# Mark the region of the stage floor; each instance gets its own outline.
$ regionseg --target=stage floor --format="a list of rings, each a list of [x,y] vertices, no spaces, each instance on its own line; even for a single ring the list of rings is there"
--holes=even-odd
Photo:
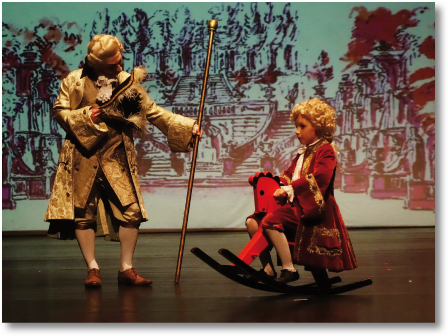
[[[134,266],[142,276],[150,277],[154,282],[152,286],[145,288],[118,286],[116,281],[120,252],[119,243],[105,241],[97,237],[97,257],[103,280],[102,289],[85,289],[83,284],[86,274],[85,265],[76,241],[60,241],[44,237],[3,237],[2,247],[3,257],[3,314],[3,322],[196,322],[309,322],[435,322],[435,228],[402,228],[398,229],[348,229],[359,265],[358,269],[337,274],[342,278],[342,285],[368,278],[373,279],[373,285],[340,295],[321,297],[281,295],[254,290],[235,283],[219,274],[190,253],[191,248],[198,247],[223,264],[229,264],[217,251],[224,247],[237,254],[249,240],[245,232],[230,232],[187,233],[180,283],[174,284],[180,233],[161,233],[141,234],[135,252]],[[301,276],[300,283],[312,282],[311,274],[297,266]],[[254,263],[258,269],[258,259]]]

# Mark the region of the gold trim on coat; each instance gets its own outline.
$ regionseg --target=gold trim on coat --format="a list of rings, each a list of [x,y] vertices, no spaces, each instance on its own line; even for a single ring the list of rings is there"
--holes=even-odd
[[[308,155],[307,154],[306,152],[302,155],[307,155],[305,159],[303,163],[301,172],[301,176],[305,176],[305,174],[307,174],[313,155],[320,147],[329,142],[325,140],[323,140],[323,141],[316,144],[310,151]]]
[[[280,174],[280,177],[285,179],[287,182],[289,186],[291,183],[291,179],[284,174],[282,174],[284,173]]]
[[[323,197],[316,180],[315,179],[313,175],[314,174],[306,174],[305,177],[309,184],[310,190],[313,193],[315,201],[319,207],[319,214],[323,214],[325,210],[325,202]]]
[[[128,77],[129,79],[129,82],[124,86],[109,99],[109,101],[99,107],[103,108],[106,107],[112,103],[119,94],[120,94],[127,89],[133,84],[134,80],[134,71],[132,71],[130,76]]]
[[[317,240],[319,235],[327,236],[332,237],[336,237],[338,240],[340,246],[341,244],[340,233],[338,229],[330,229],[314,227],[313,230],[313,234],[310,245],[306,250],[310,253],[316,253],[320,255],[328,256],[332,257],[342,255],[343,251],[341,247],[330,249],[317,245]]]

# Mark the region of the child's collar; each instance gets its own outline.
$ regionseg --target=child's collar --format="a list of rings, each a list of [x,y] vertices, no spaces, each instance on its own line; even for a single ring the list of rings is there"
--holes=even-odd
[[[314,142],[310,144],[308,144],[298,149],[298,153],[301,154],[303,154],[306,150],[308,148],[311,146],[315,145],[316,144],[323,139],[321,138],[319,139]]]

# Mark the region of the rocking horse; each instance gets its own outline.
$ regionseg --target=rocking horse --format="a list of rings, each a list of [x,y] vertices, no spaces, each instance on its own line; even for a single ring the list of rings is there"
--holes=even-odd
[[[316,282],[299,285],[292,285],[278,282],[265,274],[254,269],[250,265],[262,252],[270,246],[264,235],[260,226],[257,232],[237,256],[225,248],[220,249],[219,253],[231,263],[231,265],[222,265],[209,256],[198,247],[193,248],[191,252],[208,265],[219,273],[233,281],[245,286],[255,289],[271,292],[288,294],[319,295],[330,295],[339,294],[367,286],[372,284],[372,280],[368,279],[345,285],[333,287],[334,284],[341,282],[341,278],[337,276],[329,279],[329,287],[325,288],[318,286]],[[249,177],[249,184],[253,187],[255,207],[255,212],[262,212],[267,214],[276,210],[279,206],[274,199],[272,195],[282,185],[280,177],[274,175],[270,172],[261,172]],[[292,250],[294,242],[289,242],[290,250]]]

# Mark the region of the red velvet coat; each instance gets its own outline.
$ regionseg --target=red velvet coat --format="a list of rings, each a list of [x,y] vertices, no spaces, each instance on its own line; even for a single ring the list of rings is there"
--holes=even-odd
[[[299,155],[294,158],[291,165],[280,177],[285,185],[292,184],[295,196],[294,203],[299,220],[293,253],[294,262],[301,265],[325,268],[335,272],[356,268],[357,264],[351,243],[345,225],[334,197],[334,191],[333,186],[337,163],[335,152],[332,145],[323,139],[306,150],[300,178],[291,183],[291,179],[296,166]]]

